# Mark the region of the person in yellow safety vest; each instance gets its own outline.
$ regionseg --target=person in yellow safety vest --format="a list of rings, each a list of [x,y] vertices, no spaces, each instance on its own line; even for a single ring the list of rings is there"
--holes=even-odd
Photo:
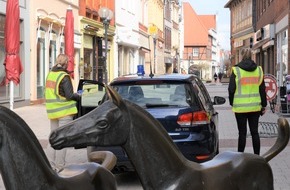
[[[260,139],[259,135],[258,130],[259,117],[265,113],[265,108],[267,105],[266,93],[265,88],[264,75],[261,67],[256,65],[256,64],[251,58],[251,50],[248,48],[243,48],[241,52],[242,58],[241,62],[234,66],[230,78],[228,89],[229,98],[229,102],[235,115],[239,133],[238,144],[238,152],[244,152],[246,144],[247,127],[247,123],[248,123],[250,131],[252,138],[253,149],[255,154],[260,155]]]
[[[70,76],[67,71],[68,61],[68,57],[64,54],[59,54],[56,60],[56,63],[48,74],[46,79],[45,94],[45,99],[47,115],[50,120],[51,130],[52,131],[61,126],[73,120],[73,118],[77,113],[77,107],[76,103],[80,100],[80,94],[73,92],[73,88]],[[49,157],[51,165],[56,171],[58,171],[65,166],[66,149],[59,150],[55,150],[51,147],[49,147],[48,157]]]

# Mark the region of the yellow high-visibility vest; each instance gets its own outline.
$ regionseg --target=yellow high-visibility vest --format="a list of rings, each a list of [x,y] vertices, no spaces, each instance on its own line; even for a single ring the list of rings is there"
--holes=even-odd
[[[260,111],[262,107],[261,104],[261,99],[259,91],[259,87],[263,80],[263,74],[262,67],[258,66],[255,71],[249,72],[239,68],[240,67],[233,67],[233,71],[236,77],[235,79],[236,85],[236,90],[234,95],[233,106],[232,108],[233,112],[240,113],[253,112]]]
[[[49,72],[46,81],[45,97],[46,101],[46,109],[48,116],[49,119],[56,119],[67,116],[76,114],[77,113],[76,102],[77,101],[71,100],[68,101],[67,99],[59,94],[59,87],[60,83],[65,76],[69,74],[63,71],[58,71],[56,72]]]

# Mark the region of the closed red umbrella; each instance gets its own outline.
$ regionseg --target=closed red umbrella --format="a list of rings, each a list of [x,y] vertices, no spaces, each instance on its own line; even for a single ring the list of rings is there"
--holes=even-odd
[[[64,31],[65,29],[65,53],[68,57],[69,59],[68,63],[68,67],[67,69],[73,79],[74,77],[74,21],[73,12],[70,6],[67,10],[66,15],[65,26]]]
[[[19,84],[20,80],[20,74],[22,73],[23,69],[20,59],[19,55],[20,41],[20,20],[19,13],[20,15],[19,4],[19,0],[7,0],[6,11],[5,32],[5,47],[6,55],[4,63],[6,74],[6,76],[3,82],[8,85],[9,81],[13,81],[16,85]],[[14,94],[10,94],[11,97]]]

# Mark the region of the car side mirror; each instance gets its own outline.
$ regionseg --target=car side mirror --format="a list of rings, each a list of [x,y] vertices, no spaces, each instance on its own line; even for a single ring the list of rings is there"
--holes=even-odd
[[[226,101],[227,100],[223,97],[218,96],[214,96],[214,97],[213,105],[220,105],[225,103]]]

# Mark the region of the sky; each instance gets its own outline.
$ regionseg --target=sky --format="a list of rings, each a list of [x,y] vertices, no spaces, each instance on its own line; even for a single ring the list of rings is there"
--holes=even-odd
[[[192,7],[198,15],[212,15],[216,14],[217,16],[217,29],[218,39],[220,43],[221,48],[226,50],[230,50],[230,12],[229,8],[224,8],[224,6],[230,1],[228,0],[183,0],[183,2],[188,2],[190,3]]]

